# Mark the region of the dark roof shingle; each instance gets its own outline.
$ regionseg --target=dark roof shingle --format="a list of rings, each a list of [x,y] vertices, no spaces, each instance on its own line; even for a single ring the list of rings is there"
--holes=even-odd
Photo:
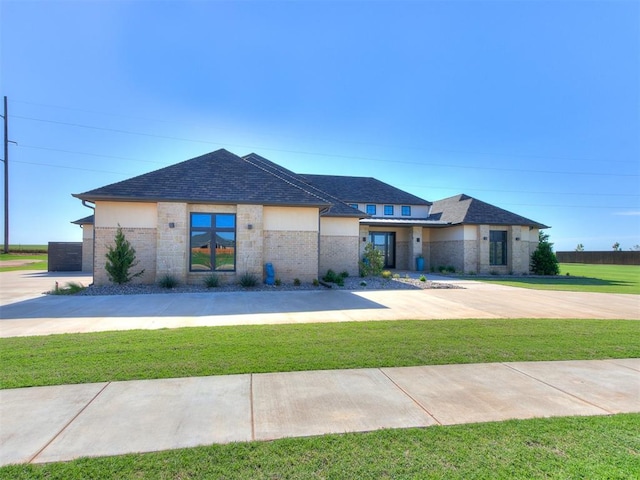
[[[91,201],[102,200],[157,201],[181,201],[211,203],[239,203],[248,204],[328,206],[332,203],[290,182],[284,181],[281,177],[242,158],[228,151],[222,149],[183,162],[126,180],[79,194],[73,194],[78,198]]]
[[[518,225],[531,226],[537,228],[550,228],[545,225],[479,200],[464,194],[461,194],[434,202],[431,209],[429,220],[437,220],[444,221],[451,224],[481,224],[504,225]]]
[[[432,205],[430,202],[371,177],[361,177],[305,174],[300,176],[305,178],[307,182],[321,190],[325,191],[347,203],[363,203],[421,205]]]

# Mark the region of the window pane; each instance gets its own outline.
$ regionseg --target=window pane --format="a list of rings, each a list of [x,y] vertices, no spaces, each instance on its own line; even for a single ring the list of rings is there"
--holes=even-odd
[[[235,232],[218,232],[216,236],[215,255],[215,270],[235,270]]]
[[[195,231],[191,231],[191,251],[190,270],[203,271],[211,270],[211,232]]]
[[[216,219],[215,224],[216,228],[235,228],[235,214],[216,214]]]
[[[367,205],[366,208],[366,213],[368,214],[375,215],[376,213],[376,205]]]
[[[411,206],[402,206],[401,209],[402,216],[410,216],[411,214]]]
[[[394,207],[391,205],[385,205],[384,208],[384,215],[393,215],[394,213]]]
[[[193,213],[191,219],[191,227],[194,228],[203,227],[208,228],[212,226],[211,221],[211,214]]]
[[[507,231],[490,231],[490,265],[507,265]]]

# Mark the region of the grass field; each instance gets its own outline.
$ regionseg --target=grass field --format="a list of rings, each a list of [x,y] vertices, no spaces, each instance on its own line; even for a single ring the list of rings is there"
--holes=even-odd
[[[333,369],[514,361],[563,360],[640,357],[640,322],[625,320],[472,319],[468,320],[391,321],[288,325],[271,325],[108,332],[0,339],[0,388],[4,388],[126,380],[231,374]]]
[[[152,453],[77,460],[71,462],[40,465],[19,465],[0,468],[0,478],[16,480],[155,479],[399,479],[640,479],[640,437],[638,433],[640,414],[625,414],[612,416],[539,419],[403,430],[382,430],[374,432],[219,445]]]
[[[582,264],[560,264],[561,276],[548,278],[540,277],[483,277],[473,278],[481,281],[519,287],[546,290],[578,291],[589,292],[614,293],[640,294],[640,266],[630,265],[604,265]]]
[[[17,266],[4,266],[0,263],[0,272],[24,270],[47,270],[48,266],[48,256],[46,253],[42,254],[16,253],[11,253],[7,254],[0,254],[0,262],[13,260],[38,260],[35,262]]]

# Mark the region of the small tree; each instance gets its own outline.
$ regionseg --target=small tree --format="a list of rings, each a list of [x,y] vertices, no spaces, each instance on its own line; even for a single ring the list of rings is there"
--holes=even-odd
[[[580,243],[576,246],[575,251],[578,252],[583,252],[584,250],[584,245]]]
[[[374,247],[373,243],[369,242],[365,246],[363,259],[359,264],[361,276],[375,276],[380,275],[384,267],[384,256],[382,252]]]
[[[106,256],[107,260],[105,267],[111,282],[119,284],[123,284],[128,282],[134,278],[140,276],[144,273],[144,269],[134,274],[129,274],[129,270],[137,265],[135,250],[127,240],[120,226],[118,225],[114,246],[109,246]]]
[[[612,246],[613,251],[621,251],[622,249],[619,242],[615,242]]]
[[[555,254],[552,249],[553,243],[548,242],[549,236],[541,231],[539,233],[539,243],[537,248],[532,255],[531,260],[530,267],[533,273],[539,275],[559,275],[559,265]]]

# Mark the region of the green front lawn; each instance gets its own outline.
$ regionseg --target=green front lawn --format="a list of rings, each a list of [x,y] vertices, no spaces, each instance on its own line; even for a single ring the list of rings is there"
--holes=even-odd
[[[640,322],[628,320],[472,319],[451,320],[358,322],[293,325],[268,325],[108,332],[0,339],[0,388],[4,388],[126,380],[250,373],[440,364],[640,357]]]
[[[13,480],[64,479],[292,479],[569,479],[640,479],[640,414],[625,414],[613,416],[553,418],[403,430],[382,430],[374,432],[219,445],[144,454],[133,454],[114,457],[81,459],[70,462],[39,465],[19,465],[0,468],[0,478]]]
[[[630,265],[605,265],[583,264],[560,264],[561,275],[553,277],[530,277],[524,276],[502,277],[472,277],[481,281],[511,286],[535,289],[590,292],[640,294],[640,266]]]

